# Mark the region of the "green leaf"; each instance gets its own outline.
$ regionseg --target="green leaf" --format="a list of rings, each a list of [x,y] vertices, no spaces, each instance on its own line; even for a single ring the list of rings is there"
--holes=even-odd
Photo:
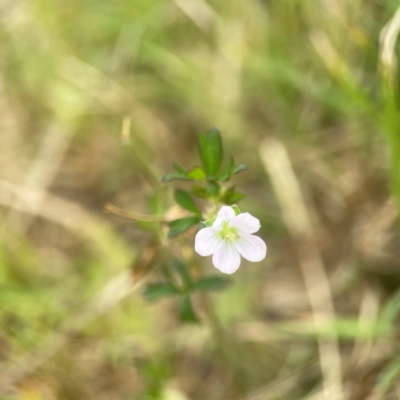
[[[202,132],[200,132],[197,137],[198,141],[199,151],[203,166],[206,173],[208,173],[209,167],[209,163],[208,156],[209,158],[208,151],[208,139],[206,134]]]
[[[243,163],[239,164],[233,168],[232,172],[233,174],[237,174],[242,171],[247,170],[248,170],[248,168],[247,164]]]
[[[199,147],[200,157],[201,157],[205,172],[208,178],[216,178],[221,166],[223,155],[223,151],[222,142],[219,130],[215,128],[211,128],[207,133],[208,134],[200,133],[198,136]]]
[[[206,175],[204,171],[201,167],[197,166],[196,166],[190,170],[187,174],[192,180],[199,181],[204,181],[207,179]]]
[[[182,302],[180,306],[179,316],[181,321],[191,323],[197,323],[200,321],[199,320],[195,313],[189,296],[184,296]]]
[[[223,157],[223,152],[222,141],[220,133],[218,129],[212,128],[208,133],[208,150],[210,157],[211,162],[209,174],[212,178],[213,177],[217,176],[221,166]]]
[[[176,270],[180,276],[185,287],[187,288],[191,286],[191,279],[187,268],[182,262],[178,260],[174,260],[173,262],[173,266]]]
[[[206,190],[202,187],[198,185],[195,185],[191,188],[190,193],[199,198],[206,199],[208,199],[209,196]]]
[[[222,181],[226,181],[229,180],[230,177],[233,172],[234,164],[234,160],[232,156],[231,156],[229,162],[218,177],[218,180]]]
[[[179,173],[177,174],[186,175],[187,175],[187,173],[185,169],[178,164],[177,163],[173,163],[173,165],[174,169]]]
[[[225,191],[221,198],[222,202],[223,202],[228,205],[232,205],[235,203],[236,203],[245,197],[244,193],[236,192],[234,185]]]
[[[164,297],[174,296],[180,294],[179,291],[167,283],[152,283],[154,284],[149,284],[145,289],[143,293],[143,297],[148,301],[150,302],[158,300]]]
[[[192,227],[200,222],[200,218],[196,216],[192,216],[194,217],[187,217],[175,220],[168,223],[168,225],[170,229],[168,235],[169,239],[170,238],[174,237],[186,231]]]
[[[232,282],[228,279],[223,277],[217,276],[209,276],[211,277],[206,277],[198,280],[192,284],[192,289],[195,290],[211,291],[216,290],[221,290],[225,288],[231,284]]]
[[[235,194],[230,197],[226,203],[226,204],[231,205],[238,202],[244,198],[245,197],[245,193],[235,192]]]
[[[204,222],[204,225],[207,227],[211,227],[215,221],[217,217],[215,217],[213,218],[208,220]]]
[[[185,191],[181,189],[176,189],[175,194],[175,199],[179,205],[183,208],[196,214],[199,215],[201,214],[200,211],[194,202],[191,196]]]
[[[205,189],[208,194],[208,197],[217,197],[220,191],[220,187],[218,183],[213,181],[208,181],[210,182],[207,182]]]
[[[180,174],[167,174],[163,176],[162,175],[161,182],[166,183],[164,182],[169,182],[173,180],[179,180],[188,181],[192,180],[191,178],[186,175]]]
[[[240,210],[236,204],[232,205],[231,207],[234,211],[236,216],[240,214],[241,213]]]

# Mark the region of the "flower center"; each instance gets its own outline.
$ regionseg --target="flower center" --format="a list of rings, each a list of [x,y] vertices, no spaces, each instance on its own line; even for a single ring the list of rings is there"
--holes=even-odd
[[[221,232],[221,234],[222,238],[232,242],[238,238],[238,236],[237,232],[235,228],[231,228],[229,227],[227,222],[226,221],[223,225]]]

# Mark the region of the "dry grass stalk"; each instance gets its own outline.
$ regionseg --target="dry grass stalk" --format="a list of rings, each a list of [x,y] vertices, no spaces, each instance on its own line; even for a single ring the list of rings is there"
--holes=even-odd
[[[334,322],[335,314],[330,285],[319,250],[315,246],[312,241],[313,231],[311,219],[298,182],[285,147],[282,142],[277,139],[268,139],[262,143],[260,150],[260,156],[266,171],[270,177],[272,185],[281,207],[284,220],[288,230],[296,242],[297,256],[303,277],[317,332],[328,322]],[[337,340],[326,341],[318,338],[318,344],[320,359],[320,363],[323,379],[323,395],[326,400],[344,400],[340,354]]]
[[[104,209],[107,212],[120,217],[138,222],[167,222],[171,220],[161,215],[147,215],[141,214],[134,212],[128,211],[118,207],[111,204],[106,204]]]
[[[0,181],[0,204],[26,214],[38,216],[61,226],[77,237],[89,241],[104,258],[109,263],[114,264],[115,259],[109,251],[110,242],[114,247],[115,253],[121,254],[127,254],[128,245],[127,247],[119,240],[115,240],[117,236],[108,222],[93,213],[86,210],[78,204],[51,194],[27,188],[5,181]],[[43,202],[39,210],[30,204],[37,204],[39,200]],[[131,251],[129,251],[129,256],[132,256]]]
[[[37,156],[31,163],[22,186],[37,191],[37,196],[31,198],[30,205],[31,211],[29,217],[24,219],[23,223],[20,227],[21,231],[27,231],[34,220],[35,217],[40,214],[40,209],[43,204],[46,195],[47,189],[51,184],[56,175],[63,160],[66,151],[70,143],[70,136],[63,128],[58,125],[54,125],[43,135]],[[9,223],[14,223],[16,218],[15,212],[12,209],[9,215]],[[17,204],[14,208],[18,209],[25,200],[22,198],[17,198]]]
[[[202,0],[174,0],[174,2],[179,9],[189,18],[193,21],[193,23],[203,30],[206,31],[210,29],[212,24],[216,19],[217,15],[213,9],[208,5],[208,3]]]
[[[380,33],[380,68],[384,79],[393,87],[395,86],[396,80],[397,61],[395,52],[395,48],[397,40],[400,30],[400,6],[396,12],[394,16],[382,29]]]

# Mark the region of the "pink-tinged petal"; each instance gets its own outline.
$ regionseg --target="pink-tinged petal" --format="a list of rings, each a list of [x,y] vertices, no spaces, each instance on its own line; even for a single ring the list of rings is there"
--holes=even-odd
[[[231,207],[227,206],[222,206],[220,210],[217,215],[217,217],[212,226],[213,227],[217,228],[222,225],[223,222],[229,222],[235,217],[235,213],[233,209]]]
[[[256,236],[242,233],[238,239],[233,242],[235,246],[238,251],[243,257],[249,261],[253,262],[257,262],[262,260],[266,257],[267,247],[264,241],[260,238]]]
[[[259,220],[248,213],[244,213],[240,214],[235,217],[230,221],[229,226],[230,227],[236,228],[239,233],[241,232],[248,233],[253,233],[257,232],[260,228],[260,222]]]
[[[217,247],[223,240],[219,232],[211,228],[204,228],[199,231],[196,235],[195,240],[195,250],[199,255],[204,256],[208,256],[214,253],[214,252]]]
[[[239,252],[236,249],[232,242],[224,240],[218,246],[213,255],[212,261],[215,267],[225,274],[231,274],[235,272],[239,268],[241,260]]]

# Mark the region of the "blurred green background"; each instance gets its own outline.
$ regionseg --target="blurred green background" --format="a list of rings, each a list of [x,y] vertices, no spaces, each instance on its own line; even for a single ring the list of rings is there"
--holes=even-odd
[[[0,0],[0,203],[1,207],[0,284],[0,398],[7,400],[89,399],[172,400],[249,400],[282,399],[371,400],[400,398],[399,322],[400,300],[400,247],[396,205],[400,204],[400,137],[398,107],[397,37],[400,27],[396,0],[130,0],[110,1],[88,0]],[[233,154],[237,162],[246,162],[250,169],[234,178],[237,188],[248,195],[240,207],[262,220],[260,235],[268,244],[268,257],[258,265],[244,262],[227,291],[211,295],[212,307],[222,326],[225,360],[197,298],[193,298],[203,324],[184,324],[178,321],[175,298],[149,304],[141,298],[142,280],[128,287],[125,274],[134,265],[152,265],[147,280],[157,279],[162,261],[154,254],[153,231],[103,211],[106,203],[144,214],[180,213],[173,205],[171,185],[159,183],[161,175],[172,171],[173,160],[188,168],[199,163],[196,147],[196,133],[217,125],[222,131],[226,155]],[[193,233],[169,242],[165,246],[191,253]],[[207,273],[215,273],[210,259],[195,257]]]

